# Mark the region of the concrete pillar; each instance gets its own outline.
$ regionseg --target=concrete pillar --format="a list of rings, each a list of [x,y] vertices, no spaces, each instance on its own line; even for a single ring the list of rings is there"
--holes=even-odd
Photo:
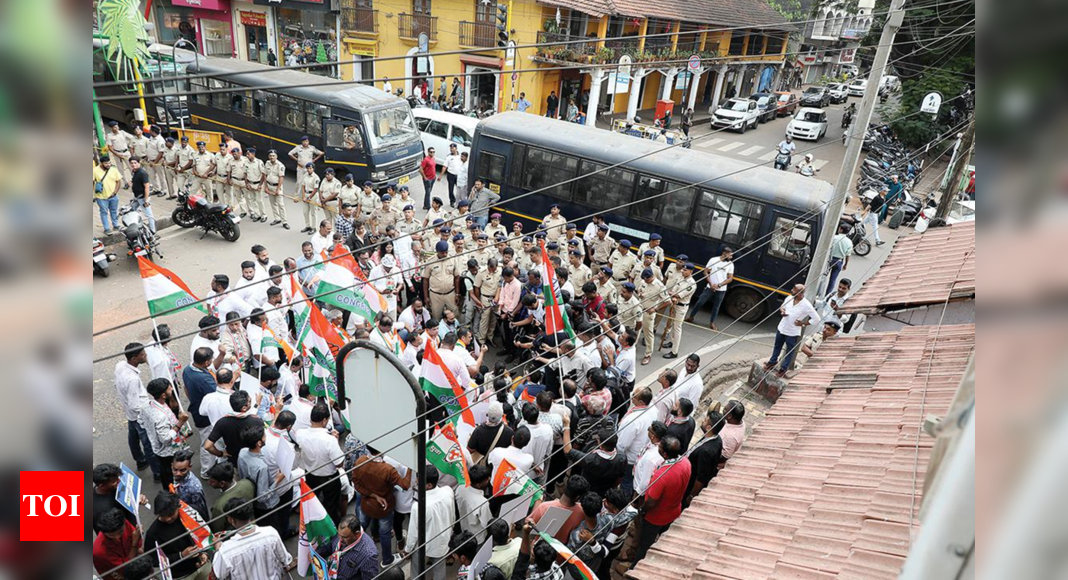
[[[661,99],[666,100],[670,99],[672,92],[675,78],[679,70],[673,67],[665,71],[661,71],[664,75],[664,84]]]
[[[717,70],[717,76],[712,96],[712,106],[716,108],[719,104],[721,99],[724,82],[726,78],[728,67],[725,65],[721,65]]]
[[[697,94],[701,78],[706,71],[706,69],[702,68],[694,73],[689,82],[689,93],[688,106],[696,111],[697,107]]]
[[[736,73],[735,84],[734,86],[735,90],[735,96],[740,98],[743,81],[749,65],[743,65],[739,67]]]
[[[586,125],[591,127],[595,126],[597,116],[599,101],[601,94],[602,83],[605,77],[606,73],[599,69],[591,72],[591,82],[590,95],[586,115]]]
[[[640,69],[632,68],[631,83],[626,116],[628,122],[632,121],[637,114],[639,104],[641,83],[644,78],[650,72],[644,69]]]

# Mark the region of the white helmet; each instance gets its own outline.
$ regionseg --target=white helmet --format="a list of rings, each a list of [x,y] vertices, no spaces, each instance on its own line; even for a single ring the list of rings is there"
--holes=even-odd
[[[811,162],[813,159],[813,154],[809,153],[805,155],[805,160]]]

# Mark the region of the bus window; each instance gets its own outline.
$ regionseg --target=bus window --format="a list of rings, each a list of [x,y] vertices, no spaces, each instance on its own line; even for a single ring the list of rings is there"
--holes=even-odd
[[[504,180],[505,158],[500,155],[483,151],[479,157],[479,162],[476,173],[476,178],[482,179],[487,185],[491,184],[498,185],[502,184]]]
[[[511,166],[509,174],[509,184],[516,187],[522,187],[523,181],[523,176],[522,171],[527,149],[525,144],[514,143],[511,156]]]
[[[774,257],[799,263],[805,258],[808,252],[811,235],[811,227],[808,223],[798,222],[786,217],[777,217],[775,223],[767,253]]]
[[[522,187],[529,190],[537,190],[572,179],[576,174],[578,162],[575,158],[533,147],[529,147],[524,165]],[[572,183],[568,182],[557,185],[540,193],[566,200],[571,200],[570,192]]]
[[[303,101],[284,95],[278,94],[278,117],[279,125],[299,132],[304,130],[304,124]]]
[[[363,139],[359,125],[352,123],[327,123],[326,143],[327,147],[347,150],[352,151],[364,151]]]
[[[309,102],[305,104],[306,106],[306,126],[309,133],[314,135],[321,136],[322,130],[322,120],[330,118],[331,114],[330,107]]]
[[[208,106],[210,103],[211,96],[200,93],[209,89],[210,87],[207,79],[203,78],[196,79],[190,79],[190,83],[193,94],[189,95],[189,98],[192,102],[203,105]]]
[[[209,95],[212,107],[221,110],[231,110],[231,99],[234,94],[227,92],[218,92]],[[229,83],[215,79],[209,79],[209,89],[216,90],[229,88]]]
[[[761,205],[710,191],[702,191],[692,232],[697,235],[720,240],[732,246],[741,246],[755,240],[758,236],[763,209]]]
[[[630,202],[632,198],[635,178],[634,172],[619,168],[605,169],[606,165],[583,160],[581,164],[581,173],[587,176],[578,180],[576,184],[574,201],[597,209],[609,209]]]
[[[630,208],[632,217],[672,228],[685,230],[688,225],[695,191],[692,187],[681,188],[680,184],[665,181],[655,177],[643,176],[639,179],[637,199],[646,199]]]

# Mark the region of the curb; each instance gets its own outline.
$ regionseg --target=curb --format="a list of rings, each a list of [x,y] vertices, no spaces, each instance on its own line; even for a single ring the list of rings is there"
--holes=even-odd
[[[108,247],[120,244],[125,244],[126,240],[124,235],[120,232],[114,231],[110,234],[106,235],[101,234],[96,238],[101,240]],[[156,230],[158,234],[174,225],[173,221],[169,213],[167,216],[156,219]]]

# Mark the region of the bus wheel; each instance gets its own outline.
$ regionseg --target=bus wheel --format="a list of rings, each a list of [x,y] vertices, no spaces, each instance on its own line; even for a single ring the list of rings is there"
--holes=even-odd
[[[763,318],[767,309],[766,301],[762,301],[763,297],[761,293],[749,287],[739,286],[730,290],[724,300],[724,308],[728,316],[745,323],[755,323]]]

